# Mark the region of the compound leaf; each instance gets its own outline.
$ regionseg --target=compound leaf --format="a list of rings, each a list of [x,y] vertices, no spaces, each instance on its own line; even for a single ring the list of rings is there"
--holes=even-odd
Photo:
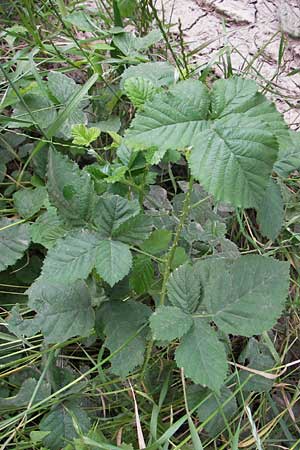
[[[175,339],[180,338],[187,333],[193,324],[193,319],[191,315],[187,314],[179,308],[172,306],[161,306],[150,316],[150,324],[152,331],[154,339],[164,341],[171,341]]]
[[[118,241],[108,240],[103,240],[97,245],[96,254],[96,261],[95,265],[97,272],[110,286],[114,286],[117,282],[123,279],[129,272],[132,265],[132,256],[128,245]]]
[[[225,380],[227,369],[227,360],[224,345],[218,339],[216,333],[210,325],[203,320],[195,320],[192,328],[182,339],[175,353],[176,362],[179,368],[183,368],[186,376],[192,379],[193,382],[206,386],[215,391],[219,392]]]
[[[17,224],[12,220],[6,218],[0,219],[0,271],[4,270],[8,267],[12,265],[22,257],[24,253],[27,249],[30,243],[29,225],[25,224]]]
[[[50,206],[47,211],[40,215],[36,221],[30,226],[31,237],[33,242],[40,244],[49,249],[53,247],[58,239],[62,238],[67,232],[67,228],[60,217],[57,215],[57,211],[55,207]]]
[[[120,225],[113,233],[113,238],[129,244],[140,244],[146,240],[150,234],[153,227],[152,222],[152,218],[144,214],[140,214],[131,218],[125,222]]]
[[[141,254],[134,257],[133,263],[133,268],[131,273],[129,282],[132,289],[138,294],[142,294],[148,291],[151,286],[154,279],[154,269],[153,264],[151,258],[146,255]]]

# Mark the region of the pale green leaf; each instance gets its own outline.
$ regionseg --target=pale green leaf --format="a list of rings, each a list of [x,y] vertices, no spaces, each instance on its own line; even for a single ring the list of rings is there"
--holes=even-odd
[[[232,263],[217,259],[211,260],[207,265],[205,261],[197,264],[204,288],[204,302],[209,314],[212,314],[212,319],[224,332],[236,335],[250,336],[259,334],[271,328],[279,317],[282,311],[288,294],[289,278],[289,263],[281,262],[271,258],[257,255],[247,255],[236,259]]]
[[[113,373],[124,378],[138,366],[142,364],[144,360],[144,356],[146,341],[146,331],[144,330],[134,337],[137,332],[148,320],[151,313],[151,309],[145,305],[132,301],[123,302],[117,301],[105,303],[101,308],[98,314],[103,318],[105,324],[104,333],[107,337],[104,345],[112,352],[118,350],[127,340],[134,336],[133,340],[124,347],[119,353],[112,357],[111,362],[111,369]]]
[[[93,232],[86,230],[79,230],[77,231],[69,232],[66,236],[58,240],[55,246],[49,250],[44,262],[42,270],[42,276],[44,280],[55,281],[63,283],[70,283],[78,279],[86,279],[91,271],[95,264],[96,248],[100,238]]]
[[[69,14],[64,17],[64,21],[73,25],[79,29],[79,30],[91,32],[99,31],[98,27],[97,26],[92,20],[90,16],[80,9],[79,11],[75,11],[70,14]]]
[[[12,225],[15,223],[14,220],[4,218],[0,220],[0,272],[4,270],[8,267],[14,264],[22,257],[24,253],[27,249],[30,243],[29,225],[25,224]]]
[[[146,78],[139,77],[135,78],[127,78],[124,84],[124,87],[126,94],[129,98],[135,107],[139,108],[144,105],[144,103],[152,99],[157,92],[157,89],[151,81]]]
[[[53,247],[58,239],[62,238],[66,233],[68,229],[61,219],[57,214],[57,210],[53,207],[49,207],[46,212],[40,215],[36,221],[30,226],[31,237],[33,242],[40,244],[49,249]]]
[[[290,130],[288,136],[278,137],[279,143],[279,150],[278,159],[274,166],[274,171],[283,177],[287,177],[290,173],[300,168],[300,133]]]
[[[152,330],[154,340],[171,341],[175,339],[180,338],[184,335],[189,331],[193,324],[193,319],[191,315],[187,314],[179,308],[172,306],[159,306],[156,310],[151,316],[150,321],[150,326]]]
[[[95,207],[94,214],[94,222],[97,227],[101,233],[105,237],[111,237],[113,232],[119,228],[119,226],[131,218],[135,216],[140,212],[140,208],[139,204],[137,200],[128,200],[124,198],[117,195],[107,195],[99,198]]]
[[[78,168],[77,164],[57,151],[52,150],[49,152],[48,173],[48,178],[47,187],[51,203],[57,208],[59,213],[63,219],[70,222],[76,226],[90,220],[93,212],[94,200],[94,189],[92,180],[90,174]]]
[[[136,216],[131,218],[125,222],[120,225],[112,234],[113,238],[132,245],[135,244],[140,244],[146,240],[150,234],[153,227],[152,223],[152,219],[150,216],[143,214],[139,214]]]
[[[132,265],[132,256],[128,245],[118,241],[108,240],[104,240],[99,242],[96,249],[96,260],[95,267],[98,274],[111,286],[115,285],[119,281],[123,279],[129,272]]]
[[[131,17],[134,15],[135,11],[138,6],[136,0],[116,0],[120,13],[122,17]]]
[[[94,312],[92,307],[90,294],[86,284],[82,281],[77,281],[70,284],[63,284],[49,283],[42,279],[38,279],[28,290],[29,300],[29,304],[37,313],[37,319],[39,322],[41,331],[44,335],[45,339],[48,343],[58,343],[63,342],[74,336],[87,336],[94,325]]]
[[[261,202],[277,157],[278,145],[275,137],[263,122],[255,118],[248,118],[240,114],[234,114],[225,118],[215,121],[214,126],[198,134],[194,142],[189,162],[192,174],[204,187],[211,194],[218,200],[229,202],[235,206],[244,208],[256,206]]]
[[[99,129],[95,127],[88,128],[83,124],[77,124],[72,127],[72,130],[73,144],[79,145],[88,146],[99,137],[100,133]]]
[[[29,336],[29,337],[33,336],[40,330],[40,326],[39,321],[34,318],[32,319],[23,319],[20,313],[20,309],[18,304],[11,309],[9,317],[7,321],[7,329],[12,333],[21,339],[25,336]]]
[[[87,433],[89,430],[91,425],[89,417],[76,401],[72,400],[54,406],[47,415],[42,418],[39,426],[41,431],[49,431],[50,433],[43,440],[43,444],[50,450],[60,450],[69,442],[78,436],[77,432],[74,426],[73,420],[77,421],[78,426],[83,433]]]
[[[38,212],[43,206],[47,198],[47,192],[45,188],[41,186],[34,189],[23,189],[16,192],[13,196],[15,206],[18,213],[21,217],[25,217],[29,218]]]
[[[172,232],[168,230],[162,229],[160,230],[154,230],[146,241],[144,241],[142,245],[142,249],[148,253],[155,255],[167,250],[169,246],[170,242],[172,238]]]
[[[145,78],[151,81],[155,87],[168,86],[173,86],[177,78],[175,69],[172,65],[167,62],[148,62],[146,63],[142,63],[137,65],[133,65],[127,68],[122,74],[121,87],[124,88],[124,84],[127,79],[140,77]]]
[[[145,104],[143,110],[138,113],[133,121],[126,138],[125,143],[138,148],[146,148],[155,147],[161,151],[171,149],[180,149],[191,145],[192,139],[201,131],[207,128],[208,109],[210,103],[209,92],[205,85],[199,81],[193,80],[187,80],[179,83],[168,92],[161,93],[156,95],[153,100]]]
[[[167,290],[169,299],[172,304],[186,312],[193,313],[197,308],[200,302],[201,291],[201,287],[200,280],[196,271],[194,271],[192,266],[188,264],[184,264],[179,267],[173,271],[168,281]]]
[[[19,102],[14,108],[13,113],[11,117],[12,121],[8,125],[9,128],[20,128],[28,127],[32,125],[36,125],[41,128],[44,129],[48,128],[56,119],[57,115],[55,107],[51,101],[41,92],[37,91],[33,93],[27,94],[22,97],[27,107],[27,109],[23,103]],[[28,109],[30,112],[29,114]]]
[[[270,180],[261,203],[258,208],[257,215],[257,221],[259,225],[260,230],[262,234],[273,241],[276,239],[281,229],[283,224],[284,214],[284,207],[280,186],[274,181],[271,178]]]
[[[193,382],[206,386],[215,391],[219,392],[225,380],[227,369],[227,360],[224,345],[218,340],[217,335],[213,328],[207,322],[197,319],[192,328],[182,339],[180,344],[176,350],[175,356],[178,367],[183,368],[186,376],[192,379]]]

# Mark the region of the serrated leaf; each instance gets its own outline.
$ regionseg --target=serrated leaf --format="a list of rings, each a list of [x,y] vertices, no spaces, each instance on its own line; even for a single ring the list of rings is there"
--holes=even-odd
[[[14,264],[22,257],[24,253],[27,249],[30,243],[30,239],[29,228],[27,224],[12,225],[16,222],[10,219],[4,218],[0,220],[0,272],[4,270],[8,267]]]
[[[37,380],[33,378],[27,378],[22,384],[20,388],[18,393],[14,396],[6,398],[0,398],[0,410],[14,409],[18,409],[27,406],[30,401],[35,389],[37,385]],[[38,402],[46,398],[50,395],[51,391],[51,385],[43,380],[35,396],[33,404]]]
[[[122,280],[129,272],[132,265],[132,256],[128,245],[118,241],[108,240],[104,240],[99,242],[97,246],[96,253],[96,258],[95,267],[97,272],[111,287],[115,285],[118,281]]]
[[[30,226],[31,238],[34,243],[37,243],[42,245],[48,249],[52,248],[55,244],[57,240],[61,238],[67,233],[68,229],[60,218],[57,214],[57,210],[53,207],[49,207],[47,211],[39,216],[37,220]]]
[[[28,291],[29,299],[29,306],[33,308],[37,313],[37,320],[39,321],[41,330],[47,343],[58,343],[63,342],[74,336],[87,336],[94,325],[94,312],[91,305],[91,299],[89,291],[86,284],[82,281],[77,281],[71,284],[59,284],[50,283],[40,279],[35,282]]]
[[[103,236],[104,237],[111,237],[114,231],[116,231],[120,226],[122,224],[131,218],[135,216],[140,212],[140,208],[139,204],[137,200],[128,200],[118,195],[107,195],[99,198],[95,207],[94,214],[94,222],[97,227]]]
[[[288,135],[283,137],[279,136],[279,149],[278,158],[274,166],[274,171],[283,177],[287,177],[290,173],[300,168],[300,133],[290,130],[289,131]]]
[[[21,339],[25,336],[33,336],[40,330],[40,326],[39,321],[34,318],[32,319],[23,319],[20,313],[20,309],[18,304],[12,308],[9,317],[7,321],[7,329],[12,333]]]
[[[94,233],[86,230],[79,230],[77,231],[69,232],[66,236],[58,240],[55,246],[49,250],[44,262],[42,270],[42,275],[43,279],[55,281],[63,283],[69,283],[79,279],[86,279],[91,271],[95,264],[96,251],[96,247],[100,241],[98,236]]]
[[[88,146],[99,137],[100,133],[99,129],[95,127],[88,128],[83,124],[77,124],[72,127],[72,130],[73,144],[79,145]]]
[[[240,114],[235,114],[216,121],[213,127],[198,134],[196,141],[193,146],[189,162],[192,174],[204,187],[207,191],[214,195],[215,199],[231,203],[235,206],[247,208],[259,205],[264,195],[278,151],[278,145],[275,137],[263,122],[255,118],[248,118]]]
[[[192,379],[193,382],[206,386],[218,393],[225,380],[227,369],[227,360],[224,345],[218,339],[216,333],[210,325],[203,320],[197,319],[192,328],[182,339],[180,344],[176,350],[175,355],[176,362],[178,367],[183,368],[186,376]]]
[[[73,423],[74,418],[83,434],[89,431],[91,425],[89,417],[76,401],[72,400],[54,406],[48,414],[42,418],[39,426],[41,431],[49,431],[50,433],[43,440],[43,444],[50,450],[59,450],[63,448],[69,440],[71,441],[78,436],[78,435]]]
[[[175,69],[172,65],[167,62],[149,62],[143,63],[137,65],[133,65],[129,67],[123,72],[121,82],[121,87],[123,90],[125,81],[130,78],[135,77],[133,78],[140,77],[145,78],[149,80],[157,87],[174,85],[177,77]]]
[[[200,302],[201,290],[201,286],[199,278],[196,272],[194,271],[192,266],[188,264],[182,265],[172,272],[167,285],[168,298],[173,305],[181,309],[186,312],[193,313],[197,308]]]
[[[139,108],[144,105],[144,103],[152,99],[157,92],[157,89],[151,81],[146,78],[139,77],[135,78],[127,78],[124,84],[124,87],[126,94],[129,98],[135,107]]]
[[[34,189],[23,189],[18,191],[13,195],[14,203],[18,213],[22,217],[29,218],[38,212],[43,206],[47,198],[47,192],[45,188],[41,186]]]
[[[172,238],[172,233],[171,231],[162,229],[163,230],[154,230],[146,241],[144,241],[142,245],[142,249],[148,253],[155,255],[163,251],[167,250],[169,245]]]
[[[144,214],[140,214],[131,218],[125,222],[120,225],[112,234],[114,239],[116,239],[128,244],[140,244],[146,240],[150,234],[153,227],[152,222],[152,218]]]
[[[152,330],[154,340],[171,341],[175,339],[180,338],[187,333],[193,324],[193,319],[191,315],[187,314],[179,308],[172,306],[159,306],[156,310],[150,317],[150,326]]]
[[[161,151],[171,149],[180,149],[191,145],[192,139],[201,131],[207,128],[208,109],[210,102],[208,89],[200,81],[192,80],[188,80],[179,83],[168,92],[157,94],[152,101],[145,104],[143,110],[138,113],[133,121],[125,139],[125,144],[140,148],[146,148],[155,147]],[[185,101],[181,101],[184,97]]]
[[[202,272],[202,282],[204,286],[204,298],[203,302],[212,318],[219,328],[227,333],[237,335],[248,336],[260,334],[273,326],[280,315],[288,294],[289,278],[289,263],[281,262],[274,259],[256,255],[247,255],[236,259],[232,264],[218,259],[210,261],[209,265],[204,265],[207,274],[205,282]],[[197,267],[203,271],[203,263],[199,262]]]
[[[90,220],[93,211],[94,201],[94,189],[91,177],[88,173],[79,169],[76,163],[75,163],[57,151],[51,150],[49,154],[48,170],[47,174],[48,178],[47,187],[51,203],[55,206],[63,219],[75,225],[79,225]]]
[[[257,213],[257,221],[259,225],[261,233],[265,236],[273,241],[276,239],[281,229],[283,224],[284,214],[284,207],[280,186],[274,181],[271,178],[266,189],[265,194],[259,207]]]
[[[98,314],[105,319],[105,323],[104,332],[107,337],[105,345],[112,353],[122,346],[126,341],[137,333],[141,326],[147,322],[152,310],[145,305],[132,301],[123,302],[117,301],[105,303],[100,310]],[[142,364],[144,360],[144,354],[146,342],[146,330],[139,334],[118,353],[111,360],[111,369],[113,373],[124,378],[138,366]]]
[[[142,294],[148,291],[151,286],[154,279],[154,269],[152,261],[150,257],[141,254],[136,256],[133,261],[133,268],[131,272],[129,282],[132,289],[138,294]]]

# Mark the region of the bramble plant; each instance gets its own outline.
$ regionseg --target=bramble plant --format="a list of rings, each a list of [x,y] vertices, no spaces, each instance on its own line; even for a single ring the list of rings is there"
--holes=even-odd
[[[280,317],[289,294],[290,264],[283,256],[275,258],[272,251],[264,252],[242,226],[244,209],[251,209],[258,234],[271,244],[278,238],[284,223],[285,203],[282,188],[285,177],[300,168],[299,135],[289,129],[275,107],[262,93],[256,81],[236,76],[211,82],[206,79],[186,79],[170,63],[149,61],[144,52],[161,39],[160,31],[155,30],[141,38],[125,31],[120,26],[105,34],[111,43],[95,42],[92,55],[85,56],[95,72],[81,86],[61,71],[48,70],[41,76],[31,54],[29,58],[31,74],[15,87],[11,81],[1,106],[11,113],[0,117],[5,130],[0,141],[0,185],[6,213],[0,220],[0,278],[6,287],[16,278],[26,286],[25,298],[10,308],[4,324],[7,330],[31,350],[31,336],[43,336],[42,352],[51,352],[38,383],[34,375],[24,379],[17,394],[0,399],[0,409],[41,406],[46,398],[55,398],[53,390],[62,394],[41,421],[32,438],[52,450],[58,449],[79,435],[89,436],[77,449],[87,449],[92,444],[91,419],[83,409],[71,374],[55,366],[53,360],[64,345],[80,341],[98,343],[99,355],[94,367],[104,383],[115,383],[114,378],[140,377],[143,382],[148,376],[151,355],[163,348],[181,373],[193,382],[188,393],[202,396],[208,392],[213,393],[205,409],[189,400],[193,412],[197,409],[200,420],[204,420],[225,400],[225,415],[231,417],[237,409],[237,403],[226,383],[233,359],[232,336],[250,338],[239,361],[265,359],[274,363],[273,354],[263,354],[263,344],[252,337],[270,331]],[[95,71],[100,51],[114,51],[108,63],[127,64],[117,85],[107,86],[101,71]],[[95,30],[96,25],[81,12],[66,15],[66,22],[85,31]],[[237,240],[229,230],[234,226],[252,243],[251,251],[240,251]],[[255,382],[253,377],[253,390],[270,389],[270,379]],[[222,430],[225,420],[220,416],[210,430]],[[188,422],[192,426],[186,395],[184,391]],[[129,446],[103,446],[98,448],[133,448]],[[91,368],[80,380],[93,373]],[[68,44],[75,56],[77,50]],[[130,3],[120,2],[125,9]]]

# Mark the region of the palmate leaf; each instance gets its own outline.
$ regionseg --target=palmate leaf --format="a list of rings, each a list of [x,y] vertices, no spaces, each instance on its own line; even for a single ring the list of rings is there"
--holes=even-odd
[[[236,259],[234,262],[217,259],[200,262],[195,265],[201,279],[204,292],[203,304],[207,309],[208,314],[212,314],[212,319],[222,331],[236,335],[249,336],[260,334],[273,326],[280,315],[288,294],[289,276],[289,264],[258,255],[248,255]]]
[[[216,200],[230,202],[237,207],[257,207],[261,201],[278,154],[278,144],[277,137],[287,135],[287,128],[278,112],[261,94],[257,93],[258,88],[252,81],[235,78],[217,82],[210,93],[199,81],[182,81],[168,92],[158,94],[144,105],[143,111],[138,112],[127,135],[125,143],[133,148],[157,148],[161,154],[168,149],[182,149],[187,146],[192,148],[189,163],[192,174]]]
[[[39,322],[40,327],[47,343],[58,343],[63,342],[74,336],[87,336],[94,325],[94,312],[91,305],[91,299],[89,291],[86,284],[82,281],[77,281],[71,284],[61,284],[49,283],[42,279],[38,279],[28,290],[29,300],[29,306],[37,312],[36,320]]]
[[[81,171],[75,162],[71,161],[69,158],[54,150],[49,150],[49,156],[47,176],[48,178],[47,186],[49,197],[51,202],[57,209],[60,215],[64,220],[69,222],[74,225],[80,225],[90,220],[93,212],[94,200],[94,186],[90,175],[85,171]]]
[[[179,368],[183,368],[186,376],[192,379],[192,381],[208,387],[215,391],[219,391],[225,379],[227,370],[227,360],[224,345],[218,339],[217,334],[209,324],[203,320],[195,320],[192,328],[182,339],[175,353],[176,362]]]
[[[152,315],[150,319],[150,324],[154,339],[164,341],[171,341],[175,339],[180,338],[187,333],[193,324],[193,320],[191,315],[187,314],[179,308],[172,306],[160,306]]]
[[[8,267],[14,264],[22,257],[24,253],[27,249],[30,243],[29,225],[23,224],[14,225],[14,221],[6,218],[0,219],[0,272],[4,270]]]
[[[147,321],[151,313],[151,309],[145,305],[132,301],[123,302],[117,301],[104,303],[97,313],[97,317],[104,321],[104,333],[107,337],[105,345],[112,353],[120,348],[129,338],[134,337],[132,341],[122,349],[119,353],[112,357],[111,362],[111,369],[113,373],[124,378],[134,369],[143,363],[146,340],[146,330],[142,331],[135,338],[134,336],[138,331]]]
[[[128,245],[118,241],[108,240],[102,240],[97,246],[96,252],[95,267],[98,274],[111,286],[112,286],[125,277],[129,272],[132,265],[132,256]]]
[[[86,279],[91,271],[95,264],[96,252],[96,247],[99,243],[99,238],[96,233],[91,232],[87,230],[79,230],[77,231],[69,232],[66,236],[58,240],[55,246],[49,250],[42,269],[42,275],[43,279],[64,283],[72,282],[78,279]]]

